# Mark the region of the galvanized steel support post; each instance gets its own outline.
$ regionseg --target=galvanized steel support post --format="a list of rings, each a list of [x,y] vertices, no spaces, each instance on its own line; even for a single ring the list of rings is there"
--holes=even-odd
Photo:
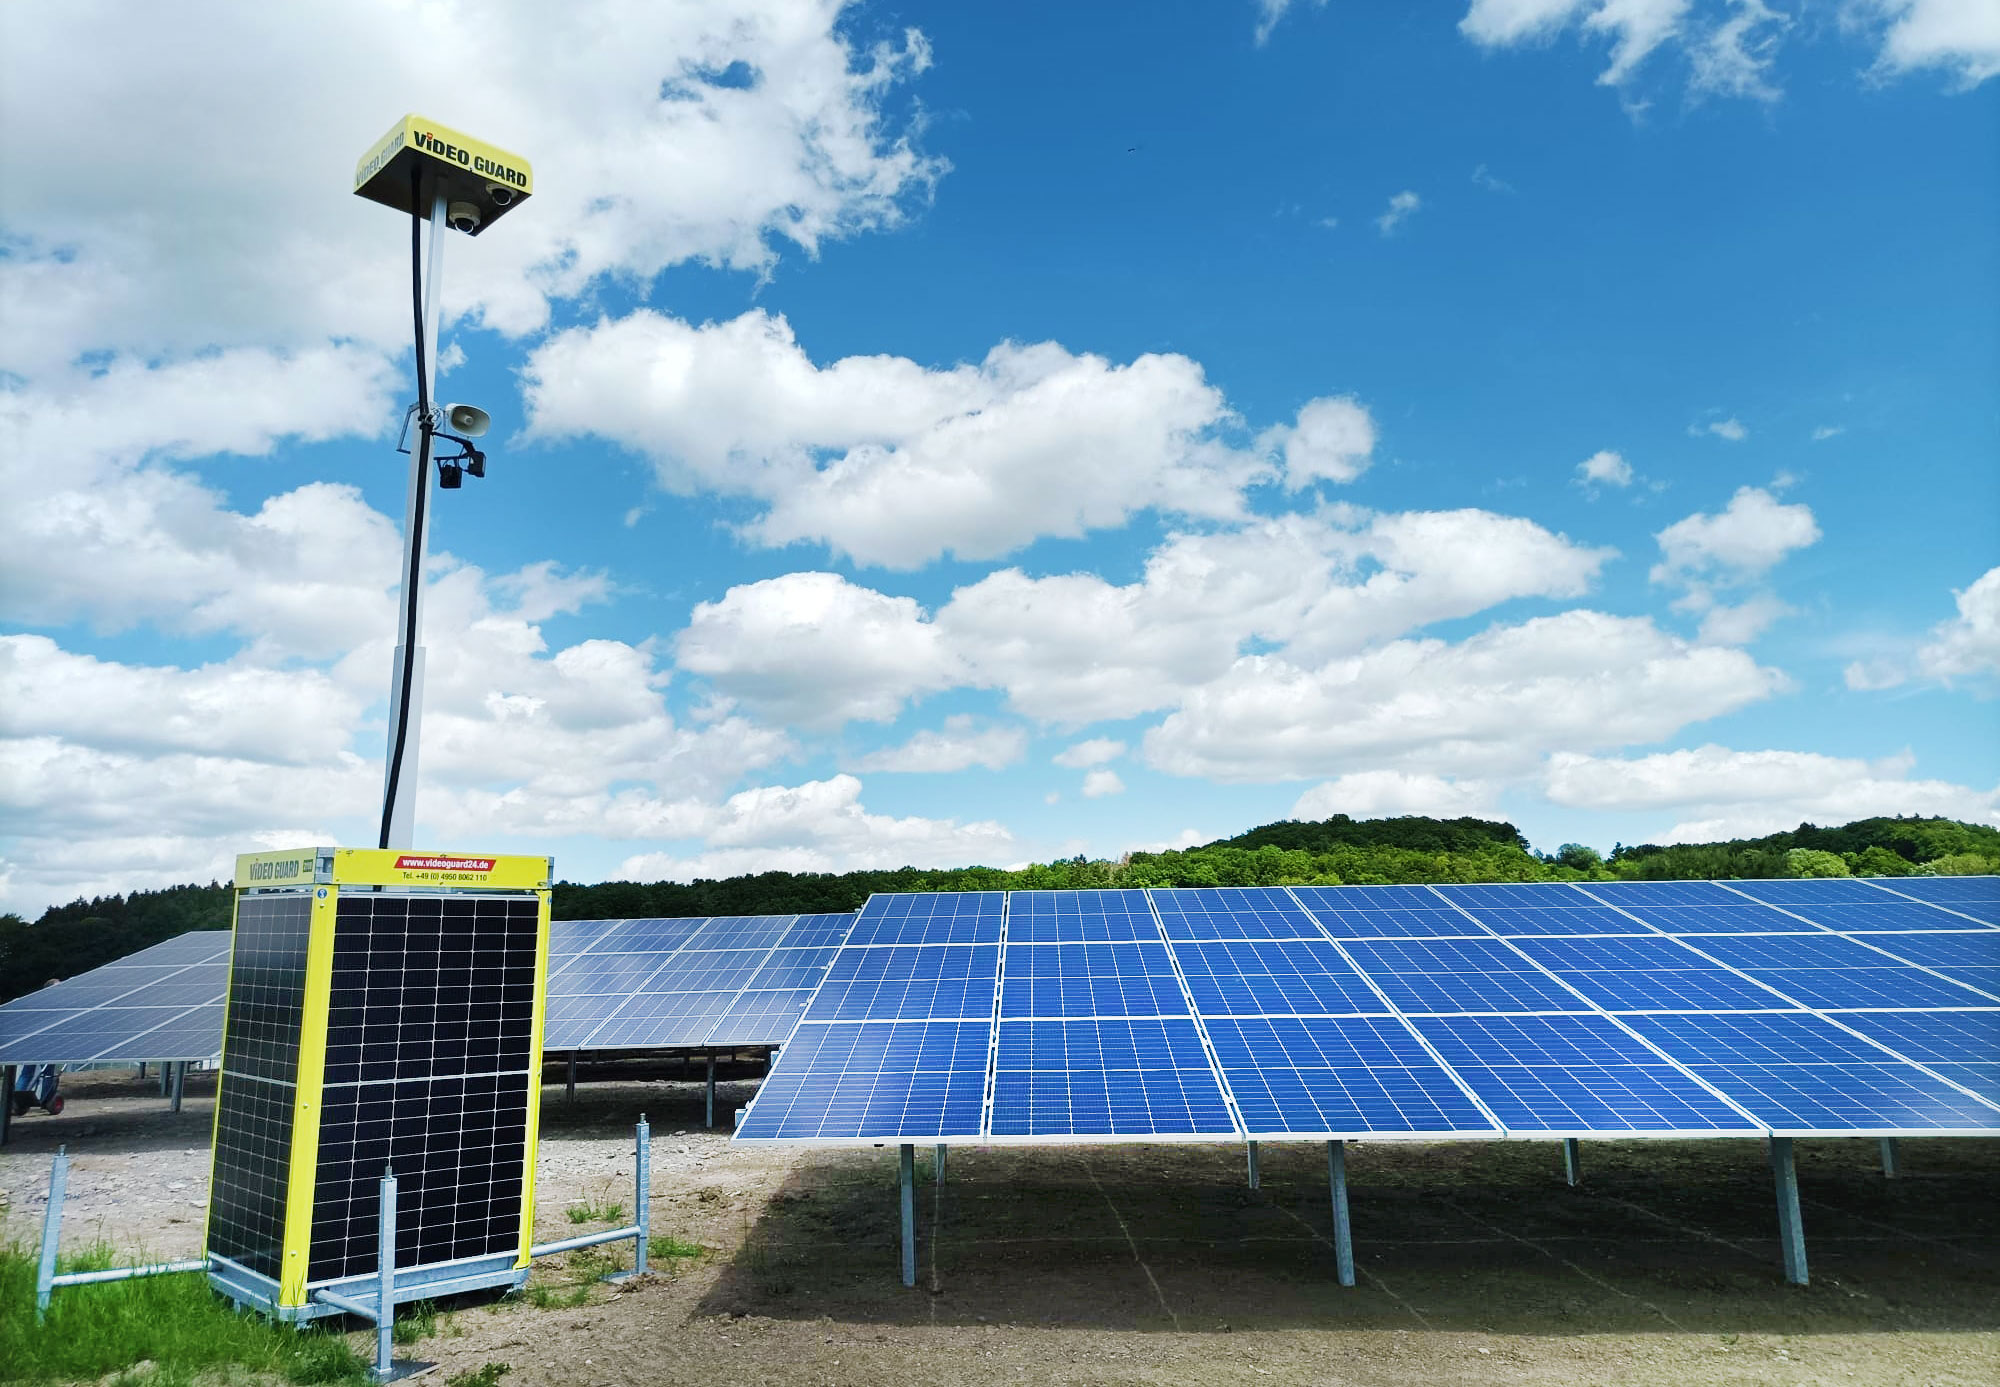
[[[648,1270],[650,1227],[650,1127],[642,1112],[635,1133],[635,1196],[637,1233],[634,1270],[635,1275],[644,1276]]]
[[[705,1126],[712,1129],[714,1125],[715,1085],[715,1052],[711,1049],[707,1054],[707,1064]]]
[[[1809,1283],[1793,1145],[1791,1138],[1772,1137],[1770,1162],[1775,1176],[1781,1249],[1785,1278],[1790,1283],[1803,1286]]]
[[[1344,1142],[1336,1140],[1328,1142],[1328,1153],[1336,1263],[1339,1285],[1351,1287],[1356,1283],[1349,1213]]]
[[[1260,1188],[1259,1147],[1257,1142],[1251,1140],[1247,1145],[1247,1179],[1248,1187],[1253,1190]]]
[[[378,1381],[388,1381],[392,1378],[397,1183],[391,1167],[386,1167],[380,1186],[378,1243],[377,1353],[374,1373]]]
[[[568,1054],[565,1101],[574,1102],[575,1094],[577,1078],[577,1052],[573,1050]]]
[[[945,1178],[947,1153],[947,1145],[938,1143],[934,1148],[934,1182],[941,1185]]]
[[[901,1222],[901,1273],[903,1285],[913,1287],[916,1282],[916,1240],[914,1184],[914,1145],[906,1144],[899,1147],[900,1204]]]
[[[1568,1185],[1573,1187],[1579,1184],[1581,1176],[1580,1163],[1580,1143],[1578,1139],[1564,1139],[1562,1144],[1566,1179]]]
[[[182,1109],[187,1061],[172,1061],[172,1081],[170,1103],[170,1112],[179,1113]]]
[[[1900,1156],[1898,1142],[1896,1138],[1882,1138],[1879,1143],[1882,1169],[1885,1178],[1893,1179],[1900,1177]]]
[[[53,1288],[68,1169],[66,1146],[60,1146],[52,1164],[47,1205],[45,1211],[38,1263],[36,1290],[36,1316],[38,1323],[45,1317]]]
[[[13,1113],[16,1073],[15,1066],[9,1064],[0,1067],[0,1146],[4,1146],[9,1140]]]

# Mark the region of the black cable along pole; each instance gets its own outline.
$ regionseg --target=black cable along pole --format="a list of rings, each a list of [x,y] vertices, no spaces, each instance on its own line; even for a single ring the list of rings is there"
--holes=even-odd
[[[417,390],[417,489],[413,507],[409,570],[403,575],[407,599],[403,604],[407,614],[403,634],[403,658],[392,750],[389,765],[377,847],[388,849],[393,815],[407,743],[419,610],[415,592],[421,576],[424,525],[430,481],[428,467],[431,424],[425,356],[422,271],[422,207],[420,170],[411,168],[411,202],[412,294]]]

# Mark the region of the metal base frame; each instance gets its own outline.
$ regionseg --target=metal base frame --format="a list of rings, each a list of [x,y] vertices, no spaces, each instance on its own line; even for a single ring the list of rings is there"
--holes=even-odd
[[[527,1283],[529,1269],[515,1266],[519,1254],[510,1252],[421,1267],[396,1268],[393,1303],[400,1304],[498,1287],[516,1289]],[[209,1277],[211,1287],[241,1308],[253,1309],[280,1322],[301,1323],[348,1312],[335,1305],[311,1300],[304,1306],[278,1306],[278,1284],[274,1279],[211,1253]],[[372,1306],[377,1298],[378,1275],[372,1272],[308,1285],[308,1297],[326,1292]]]

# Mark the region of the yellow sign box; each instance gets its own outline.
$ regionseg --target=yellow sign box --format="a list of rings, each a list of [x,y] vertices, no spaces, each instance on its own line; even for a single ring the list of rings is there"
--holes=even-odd
[[[474,888],[502,890],[544,890],[552,885],[552,860],[541,856],[479,854],[312,847],[238,856],[235,883],[239,890],[312,884]]]
[[[402,211],[428,216],[440,190],[451,208],[449,220],[454,227],[476,236],[505,212],[533,194],[532,169],[525,158],[412,113],[397,123],[357,164],[354,188],[356,194]],[[470,208],[470,214],[462,217],[457,208]]]

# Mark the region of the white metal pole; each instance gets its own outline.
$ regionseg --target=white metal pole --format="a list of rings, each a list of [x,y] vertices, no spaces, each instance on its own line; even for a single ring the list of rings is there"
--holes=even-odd
[[[407,719],[403,756],[393,803],[387,805],[388,831],[386,847],[404,849],[412,848],[425,663],[421,634],[423,585],[421,578],[423,557],[427,551],[430,506],[419,504],[431,482],[430,432],[420,422],[413,445],[410,487],[406,500],[405,539],[396,646],[391,673],[388,761],[394,763],[396,727]],[[433,408],[438,398],[436,367],[440,313],[441,253],[446,229],[447,199],[440,179],[431,210],[424,302],[424,344],[422,369]],[[411,670],[407,707],[403,698],[404,668],[407,661]],[[405,633],[416,633],[417,641],[405,646]],[[384,797],[387,802],[389,770],[385,767]]]

